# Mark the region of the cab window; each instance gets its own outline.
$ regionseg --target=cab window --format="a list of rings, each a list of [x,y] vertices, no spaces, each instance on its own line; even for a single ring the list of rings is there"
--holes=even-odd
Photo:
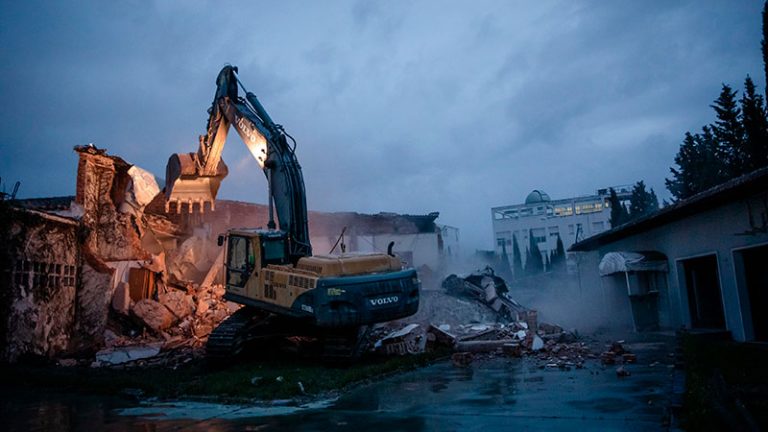
[[[265,264],[283,264],[287,263],[287,254],[285,240],[283,239],[264,239],[262,242],[262,254]]]
[[[229,241],[227,269],[227,284],[243,287],[250,273],[254,267],[254,256],[251,242],[246,237],[230,236]]]

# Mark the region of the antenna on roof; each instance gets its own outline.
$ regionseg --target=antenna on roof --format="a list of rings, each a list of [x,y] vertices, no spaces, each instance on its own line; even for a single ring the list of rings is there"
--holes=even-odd
[[[11,200],[15,199],[17,193],[20,186],[20,181],[17,181],[14,186],[13,191],[11,194],[10,198]]]
[[[2,185],[2,191],[0,191],[0,201],[2,201],[8,199],[12,200],[15,199],[17,193],[20,186],[20,181],[18,181],[14,184],[13,191],[14,192],[10,193],[5,192],[5,187],[2,183],[2,179],[0,176],[0,185]]]
[[[347,228],[345,225],[342,230],[340,235],[336,242],[330,251],[329,254],[333,253],[333,252],[339,244],[341,241],[341,246],[342,254],[344,253],[346,249],[346,245],[344,243],[344,234]]]

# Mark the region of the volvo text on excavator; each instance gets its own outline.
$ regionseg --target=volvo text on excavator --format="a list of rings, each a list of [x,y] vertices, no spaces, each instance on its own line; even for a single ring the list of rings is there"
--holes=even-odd
[[[295,142],[280,125],[274,123],[254,94],[247,92],[238,79],[236,66],[225,66],[217,76],[215,97],[210,109],[206,135],[201,136],[197,153],[171,155],[166,172],[166,211],[183,211],[204,210],[207,202],[212,211],[221,180],[227,175],[227,168],[221,157],[229,127],[233,126],[259,163],[266,176],[269,193],[269,221],[265,229],[255,228],[232,229],[219,239],[220,246],[226,243],[225,260],[226,299],[244,305],[211,333],[206,347],[208,357],[221,360],[238,354],[248,340],[278,335],[291,336],[312,336],[324,342],[322,352],[326,359],[351,359],[359,355],[366,329],[372,324],[394,320],[414,314],[418,309],[420,284],[416,270],[403,267],[401,260],[392,253],[391,244],[388,253],[327,255],[313,255],[309,235],[305,191],[302,172],[295,153]],[[243,87],[245,98],[238,94],[238,87]],[[277,214],[278,228],[273,219],[273,212]]]

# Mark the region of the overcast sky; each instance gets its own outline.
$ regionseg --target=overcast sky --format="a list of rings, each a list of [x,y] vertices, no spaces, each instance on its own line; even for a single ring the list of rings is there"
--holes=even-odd
[[[440,211],[439,222],[460,228],[465,250],[493,247],[490,207],[520,203],[532,189],[542,189],[555,199],[591,193],[602,187],[644,180],[662,197],[668,196],[663,183],[684,134],[714,120],[710,105],[724,82],[740,89],[747,73],[764,89],[760,50],[762,1],[407,1],[205,2],[201,1],[45,2],[3,0],[0,15],[0,174],[3,184],[21,180],[20,198],[74,194],[77,158],[71,147],[91,142],[162,177],[169,154],[194,151],[205,125],[218,71],[227,63],[239,66],[241,81],[259,97],[271,116],[296,138],[311,210],[425,214]],[[266,203],[266,181],[250,154],[233,131],[223,156],[231,169],[218,197]]]

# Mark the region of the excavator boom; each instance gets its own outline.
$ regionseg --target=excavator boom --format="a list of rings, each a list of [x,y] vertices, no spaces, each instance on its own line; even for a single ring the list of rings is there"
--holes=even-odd
[[[190,213],[194,211],[194,204],[199,203],[200,210],[205,209],[205,202],[210,202],[213,208],[221,180],[227,175],[227,169],[221,157],[229,127],[233,126],[256,159],[267,177],[270,203],[270,228],[274,228],[271,218],[273,204],[280,228],[288,234],[289,244],[289,253],[292,262],[312,254],[309,238],[305,190],[301,169],[292,146],[288,144],[288,136],[280,125],[274,123],[255,95],[246,91],[245,98],[238,96],[238,85],[242,86],[237,77],[237,67],[225,66],[216,78],[217,88],[214,100],[210,109],[206,135],[200,137],[198,153],[172,155],[168,163],[166,173],[166,210],[170,211],[171,204],[175,203],[176,211],[180,211],[185,202]]]

